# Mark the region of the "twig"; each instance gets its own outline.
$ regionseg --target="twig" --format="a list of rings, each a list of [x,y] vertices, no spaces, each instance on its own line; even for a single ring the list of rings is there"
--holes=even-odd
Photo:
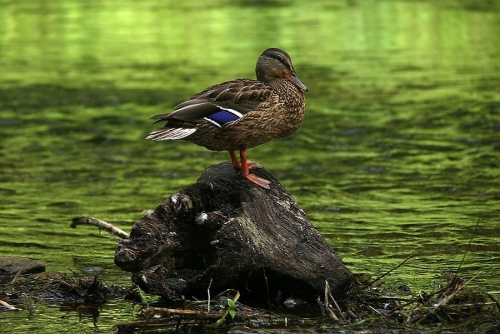
[[[358,317],[352,310],[348,309],[346,310],[348,311],[346,311],[349,316],[353,319],[358,319]]]
[[[231,292],[233,292],[235,295],[236,296],[232,298],[234,299],[234,298],[238,299],[239,297],[239,291],[234,289],[226,289],[213,298],[212,300],[216,300],[221,297]],[[238,296],[238,298],[235,297]]]
[[[372,306],[370,305],[368,305],[368,308],[374,313],[378,315],[382,316],[382,313],[381,313]]]
[[[481,272],[477,273],[477,274],[467,281],[461,284],[456,287],[455,291],[454,291],[435,306],[435,309],[439,309],[438,308],[443,306],[449,302],[452,298],[456,296],[456,294],[462,290],[466,285],[478,276]]]
[[[338,318],[330,307],[328,307],[327,310],[328,313],[333,320],[338,321],[339,321],[339,318]]]
[[[368,308],[373,312],[382,318],[385,322],[389,323],[389,321],[384,314],[380,312],[376,309],[370,305],[368,305]]]
[[[90,216],[86,216],[84,217],[76,217],[72,219],[72,223],[70,225],[71,228],[76,228],[77,225],[89,224],[97,227],[113,235],[115,235],[123,239],[130,237],[128,233],[109,223],[95,218]]]
[[[208,314],[204,312],[200,311],[192,310],[174,309],[158,307],[149,307],[139,312],[146,316],[151,316],[155,314],[160,314],[168,318],[175,315],[182,316],[200,317],[209,318],[220,318],[224,313],[214,313]]]
[[[8,303],[2,300],[0,300],[0,305],[1,305],[5,307],[9,310],[21,310],[21,309],[11,305]]]
[[[24,267],[20,269],[16,274],[11,283],[14,283],[19,277],[24,270]]]
[[[422,292],[416,297],[408,300],[407,302],[396,307],[389,312],[388,315],[391,315],[400,310],[414,303],[418,303],[422,304],[431,299],[431,297],[436,296],[434,295],[439,295],[452,288],[452,284],[453,286],[455,284],[453,279],[451,279],[448,284],[440,289],[424,296],[423,297]]]
[[[457,286],[455,291],[454,291],[449,295],[444,297],[439,303],[434,306],[435,311],[436,310],[441,307],[447,304],[451,299],[455,297],[458,292],[462,290],[465,285],[463,283],[458,286]]]
[[[172,326],[179,330],[181,325],[190,325],[199,324],[200,322],[207,323],[213,323],[206,326],[210,328],[215,327],[215,320],[218,319],[220,324],[224,319],[223,317],[229,313],[229,308],[224,313],[220,312],[207,313],[202,311],[179,309],[174,309],[159,307],[147,307],[140,310],[140,315],[147,319],[117,324],[117,326],[120,330],[119,333],[125,332],[126,329],[140,328],[141,326],[145,330],[149,328],[156,328]],[[268,316],[259,313],[243,312],[243,317],[248,320],[257,318],[261,319]],[[237,290],[228,289],[213,299],[215,299],[229,292],[234,292],[236,293],[232,300],[236,300],[240,297]],[[156,316],[161,316],[161,318],[156,318]]]
[[[212,278],[211,277],[210,282],[207,289],[207,312],[210,312],[210,303],[211,299],[210,294],[210,290],[212,282]]]
[[[410,300],[406,303],[400,305],[396,307],[389,312],[388,311],[388,315],[392,315],[393,314],[401,309],[405,308],[405,307],[410,305],[414,303],[420,301],[418,300],[422,300],[421,296],[419,294],[419,296]]]
[[[329,312],[328,298],[328,293],[329,285],[327,281],[325,281],[324,298],[324,307],[327,312],[328,310]],[[333,313],[333,316],[334,320],[338,320],[338,319]],[[332,313],[330,310],[330,316],[332,317],[331,314]]]
[[[447,296],[444,297],[438,304],[433,307],[433,312],[430,312],[416,321],[416,324],[420,324],[423,320],[427,319],[431,314],[436,315],[439,319],[439,316],[437,312],[436,312],[444,306],[451,300],[470,282],[478,276],[481,272],[479,272],[474,276],[470,279],[460,284],[456,284],[453,288],[453,290],[451,294]],[[452,287],[450,286],[454,281],[453,279],[447,286],[448,287]]]
[[[458,275],[459,271],[460,272],[462,265],[464,262],[465,258],[469,251],[471,246],[471,244],[475,236],[476,231],[481,221],[481,217],[479,217],[477,222],[475,226],[468,244],[467,248],[464,253],[461,261],[457,269],[456,274]]]
[[[409,255],[408,257],[399,264],[391,269],[385,273],[378,277],[369,284],[372,285],[377,281],[381,279],[389,274],[393,271],[405,264],[407,261],[413,257],[413,255]]]
[[[214,328],[219,326],[224,320],[231,310],[231,308],[228,303],[228,306],[224,313],[223,314],[214,324],[208,325],[206,326],[209,328]],[[236,293],[232,300],[235,304],[238,299],[239,299],[240,295],[239,291],[237,290],[233,290],[237,292]]]
[[[344,319],[345,319],[342,314],[342,312],[332,295],[328,281],[325,281],[324,304],[325,309],[327,310],[331,318],[336,321],[339,321],[339,319],[336,315],[331,308],[329,303],[329,299],[331,299],[333,304],[339,312],[340,316]]]
[[[340,315],[343,320],[345,320],[345,316],[344,318],[343,313],[333,296],[329,290],[328,294],[333,303]]]

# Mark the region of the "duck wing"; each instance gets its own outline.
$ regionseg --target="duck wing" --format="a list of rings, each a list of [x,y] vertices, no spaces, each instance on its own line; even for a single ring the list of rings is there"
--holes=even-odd
[[[177,105],[172,113],[155,115],[150,118],[157,122],[167,121],[163,129],[181,129],[192,130],[184,132],[190,134],[194,132],[196,125],[202,122],[208,121],[215,126],[220,127],[226,124],[233,122],[242,117],[249,112],[256,110],[260,104],[267,100],[273,91],[271,87],[259,81],[250,79],[239,79],[226,82],[212,86],[195,95],[188,100]],[[173,132],[179,134],[181,132]]]

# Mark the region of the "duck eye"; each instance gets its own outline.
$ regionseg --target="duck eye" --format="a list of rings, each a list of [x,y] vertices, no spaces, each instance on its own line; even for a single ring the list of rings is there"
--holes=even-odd
[[[286,65],[287,61],[286,63],[285,57],[284,57],[281,55],[276,55],[272,57],[281,63]]]
[[[285,63],[285,61],[282,55],[278,54],[274,54],[270,57],[273,58],[274,58],[274,59],[279,61],[280,62]]]

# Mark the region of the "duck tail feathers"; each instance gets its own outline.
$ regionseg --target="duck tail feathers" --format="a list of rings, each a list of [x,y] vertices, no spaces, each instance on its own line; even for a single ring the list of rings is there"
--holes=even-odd
[[[182,139],[190,135],[196,131],[196,128],[161,128],[154,131],[149,134],[146,138],[147,139],[158,141],[169,140],[175,140]]]

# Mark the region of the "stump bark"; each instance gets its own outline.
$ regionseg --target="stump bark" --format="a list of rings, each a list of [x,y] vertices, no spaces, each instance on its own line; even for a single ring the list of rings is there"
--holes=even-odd
[[[254,174],[272,181],[270,190],[261,189],[239,176],[230,163],[223,163],[207,168],[196,183],[167,198],[152,212],[134,224],[129,238],[122,241],[116,249],[115,262],[122,269],[132,273],[132,280],[146,292],[163,296],[169,300],[188,298],[206,299],[208,289],[212,296],[228,288],[238,289],[245,303],[263,303],[277,305],[290,297],[306,300],[316,300],[317,296],[323,295],[326,280],[334,296],[339,299],[343,298],[352,280],[352,274],[345,266],[340,258],[314,227],[292,197],[273,176],[263,169],[253,169]]]

